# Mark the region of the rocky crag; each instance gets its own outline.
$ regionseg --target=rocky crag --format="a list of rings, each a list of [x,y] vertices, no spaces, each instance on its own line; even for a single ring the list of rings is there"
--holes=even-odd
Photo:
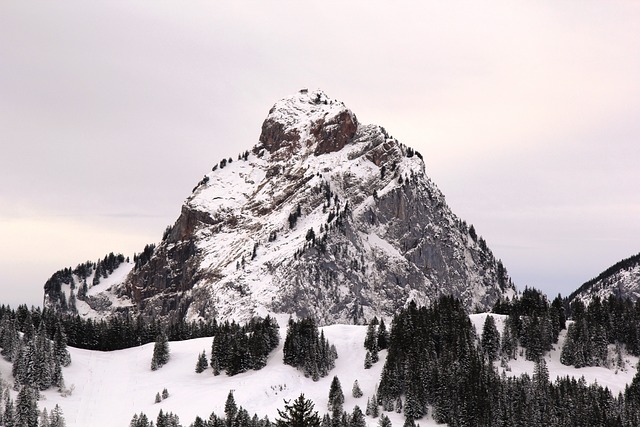
[[[354,114],[342,103],[327,97],[323,92],[303,90],[274,104],[263,124],[258,144],[234,158],[220,160],[202,179],[185,202],[177,222],[165,232],[163,240],[132,263],[122,263],[120,278],[86,291],[76,307],[85,315],[106,315],[119,310],[132,310],[150,316],[174,316],[192,319],[216,317],[243,320],[268,313],[289,313],[301,316],[314,316],[321,324],[362,322],[375,316],[390,316],[411,300],[425,305],[441,294],[451,294],[461,299],[469,310],[490,308],[499,297],[514,295],[515,289],[503,266],[472,227],[452,213],[443,195],[426,175],[423,155],[392,138],[381,126],[360,124]],[[47,301],[56,306],[60,297],[48,292]]]

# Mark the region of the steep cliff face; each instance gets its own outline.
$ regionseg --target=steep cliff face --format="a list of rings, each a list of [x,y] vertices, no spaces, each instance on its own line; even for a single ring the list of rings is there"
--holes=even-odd
[[[381,126],[360,125],[354,114],[343,104],[327,97],[324,93],[304,91],[278,102],[270,111],[264,123],[258,145],[234,159],[223,160],[208,173],[185,202],[180,216],[146,263],[132,270],[123,282],[110,287],[109,291],[147,315],[173,315],[190,318],[211,317],[242,319],[271,312],[312,315],[323,323],[363,321],[376,315],[389,316],[412,299],[424,304],[444,293],[461,298],[469,309],[489,307],[501,296],[514,294],[514,288],[501,263],[495,259],[485,242],[452,213],[439,190],[426,175],[422,156],[389,136]]]
[[[612,295],[616,297],[625,298],[635,301],[640,298],[640,253],[614,264],[603,272],[593,279],[588,281],[569,296],[569,300],[580,299],[588,304],[596,294],[603,300],[608,298]]]

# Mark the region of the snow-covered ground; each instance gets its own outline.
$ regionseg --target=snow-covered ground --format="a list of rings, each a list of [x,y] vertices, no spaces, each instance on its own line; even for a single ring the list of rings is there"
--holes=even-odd
[[[283,400],[295,399],[301,392],[314,401],[316,410],[323,415],[326,411],[330,384],[334,374],[339,377],[345,397],[345,410],[351,411],[356,404],[365,412],[367,399],[376,388],[387,352],[380,352],[380,361],[367,371],[363,366],[365,351],[363,344],[366,331],[366,326],[333,325],[322,328],[328,340],[336,346],[339,357],[336,361],[336,368],[326,377],[314,382],[299,371],[282,363],[282,348],[286,327],[281,328],[281,344],[270,356],[267,366],[259,371],[251,371],[231,377],[225,375],[213,376],[211,369],[197,375],[194,370],[198,355],[204,349],[209,357],[212,338],[204,338],[170,343],[171,358],[168,364],[155,372],[149,369],[154,344],[113,352],[100,352],[70,348],[72,363],[64,372],[66,385],[75,389],[69,397],[63,397],[54,390],[45,391],[38,407],[50,409],[59,404],[63,410],[68,427],[90,426],[95,427],[107,427],[127,426],[134,413],[144,412],[154,421],[160,409],[178,414],[183,425],[188,426],[197,417],[208,418],[212,411],[223,416],[227,393],[233,389],[237,404],[260,416],[268,415],[273,422],[277,417],[277,409],[283,409]],[[551,379],[561,376],[584,376],[588,383],[597,382],[617,394],[631,381],[636,371],[637,358],[629,356],[626,371],[601,368],[587,368],[577,369],[559,364],[560,344],[546,357]],[[533,371],[533,363],[520,358],[509,362],[511,376]],[[11,379],[11,364],[0,359],[0,374],[6,379]],[[472,322],[480,334],[486,314],[471,315]],[[356,399],[351,396],[352,384],[357,379],[365,396]],[[155,395],[166,387],[171,396],[160,403],[155,404]],[[394,426],[401,426],[405,420],[399,413],[388,414]],[[436,426],[435,422],[428,417],[419,421],[420,426]],[[498,330],[502,330],[504,316],[495,316]],[[368,426],[376,426],[379,420],[367,417]],[[284,326],[287,320],[283,318],[279,322]]]
[[[38,407],[50,409],[59,404],[63,410],[68,427],[109,427],[128,426],[133,414],[143,412],[154,421],[160,409],[178,414],[183,425],[188,426],[198,416],[206,420],[213,411],[224,416],[224,405],[229,391],[233,389],[236,403],[248,410],[250,414],[267,415],[273,422],[277,417],[277,410],[284,407],[283,399],[295,399],[302,393],[314,401],[316,410],[322,415],[326,412],[330,384],[334,374],[339,377],[345,397],[345,410],[351,411],[356,404],[365,412],[367,400],[377,386],[387,351],[380,352],[380,361],[368,370],[364,369],[365,350],[363,346],[366,326],[335,325],[324,328],[325,335],[338,351],[336,366],[327,377],[314,382],[295,369],[282,363],[282,348],[286,328],[281,328],[281,344],[270,356],[267,366],[259,371],[251,371],[231,377],[225,375],[213,376],[211,368],[200,374],[194,373],[198,354],[205,350],[209,358],[212,338],[204,338],[170,343],[171,358],[168,364],[156,371],[149,369],[154,344],[113,352],[90,351],[71,348],[72,364],[63,370],[67,387],[74,387],[74,392],[66,398],[52,389],[44,392]],[[11,379],[11,365],[3,359],[0,363],[0,372],[5,379]],[[357,379],[365,396],[355,399],[351,394],[353,383]],[[155,395],[166,387],[171,396],[160,403],[155,404]],[[389,414],[394,425],[401,425],[404,421],[399,414]],[[378,419],[368,418],[369,426],[377,425]],[[421,419],[421,426],[436,425]]]

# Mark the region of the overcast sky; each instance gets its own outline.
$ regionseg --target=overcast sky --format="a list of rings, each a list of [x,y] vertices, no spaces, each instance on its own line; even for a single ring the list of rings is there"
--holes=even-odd
[[[640,3],[636,1],[493,1],[353,2],[77,1],[45,2],[4,0],[0,6],[0,303],[40,304],[44,282],[54,271],[115,252],[131,255],[160,238],[165,227],[175,221],[190,190],[216,162],[252,147],[257,141],[264,118],[274,102],[303,88],[320,88],[352,109],[360,122],[383,125],[396,139],[422,152],[429,175],[442,190],[455,213],[474,226],[505,265],[519,289],[532,285],[551,295],[568,293],[616,262],[640,251]]]

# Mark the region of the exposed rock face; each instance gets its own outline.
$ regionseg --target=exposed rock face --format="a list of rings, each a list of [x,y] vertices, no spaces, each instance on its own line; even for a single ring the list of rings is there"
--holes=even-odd
[[[314,316],[322,323],[363,321],[374,316],[389,316],[412,299],[424,305],[443,293],[461,298],[469,309],[490,307],[499,297],[514,294],[514,288],[501,263],[495,259],[483,240],[471,236],[466,223],[457,218],[446,205],[444,197],[426,175],[422,155],[390,138],[382,127],[359,124],[354,114],[341,103],[328,98],[324,93],[303,91],[274,105],[264,123],[259,142],[250,153],[209,173],[183,205],[182,213],[146,264],[130,273],[124,281],[107,291],[135,304],[136,309],[150,316],[231,317],[240,320],[272,312]]]
[[[585,283],[578,289],[569,296],[569,302],[579,298],[588,304],[595,295],[604,300],[612,296],[629,299],[636,302],[640,297],[640,253],[617,263],[600,274],[595,278]]]
[[[358,125],[355,115],[341,103],[330,99],[322,92],[317,91],[310,94],[304,90],[293,97],[285,99],[279,102],[271,109],[267,118],[263,123],[261,135],[259,139],[261,146],[272,154],[281,150],[287,155],[302,154],[311,146],[315,147],[314,154],[319,155],[341,150],[355,135]]]

